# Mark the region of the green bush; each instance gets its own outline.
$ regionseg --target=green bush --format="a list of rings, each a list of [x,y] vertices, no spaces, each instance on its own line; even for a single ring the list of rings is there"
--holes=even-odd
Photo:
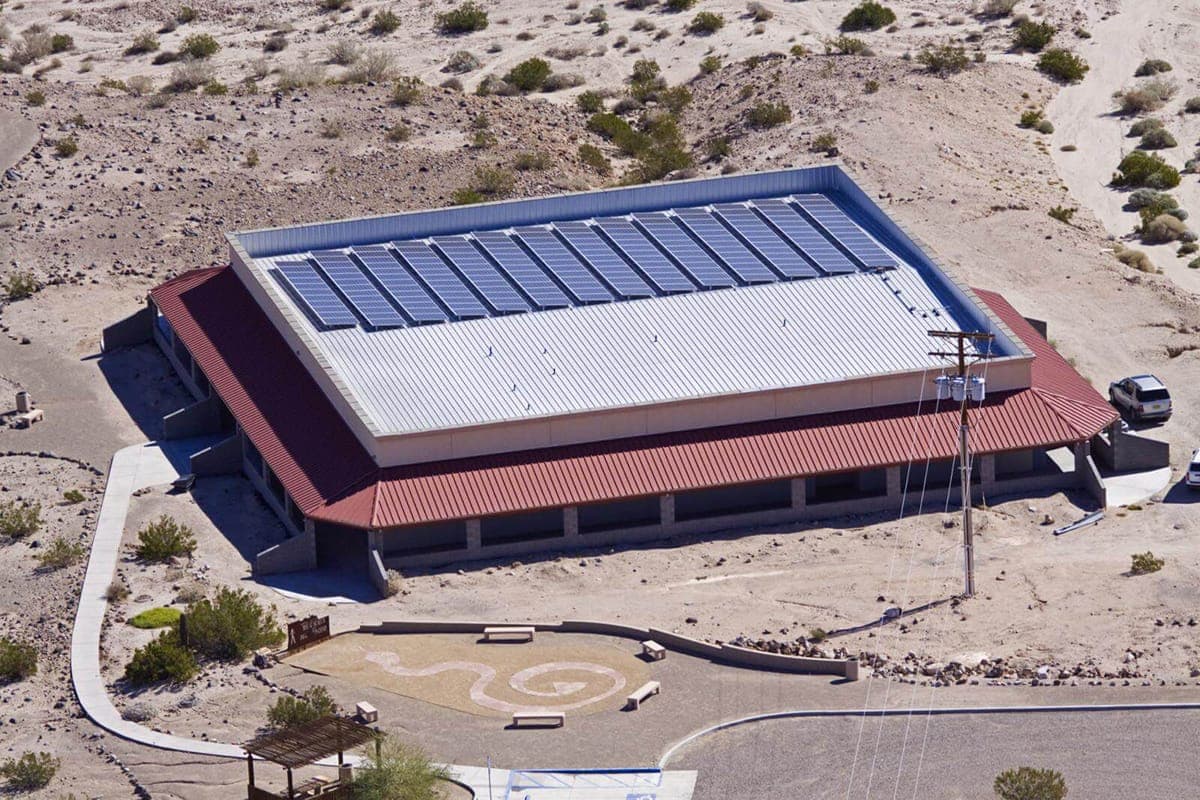
[[[158,50],[159,46],[159,42],[154,33],[148,31],[140,34],[135,37],[132,44],[123,52],[127,56],[133,56],[152,52]]]
[[[843,55],[858,55],[867,53],[868,49],[866,44],[863,40],[849,36],[841,35],[826,42],[827,53],[832,52]]]
[[[1041,119],[1035,126],[1036,131],[1043,134],[1052,134],[1054,131],[1053,123],[1047,119]]]
[[[1155,75],[1161,73],[1172,71],[1172,65],[1167,61],[1160,59],[1149,59],[1142,62],[1138,67],[1134,73],[1135,77],[1142,77]]]
[[[51,53],[62,53],[74,49],[74,44],[73,39],[70,35],[59,33],[52,36],[50,42]]]
[[[746,120],[752,127],[765,128],[774,127],[790,121],[792,117],[792,112],[789,106],[785,103],[762,102],[755,105],[746,112]]]
[[[1179,172],[1163,160],[1160,156],[1142,151],[1133,151],[1123,158],[1114,174],[1111,182],[1113,186],[1134,188],[1145,187],[1162,190],[1177,187],[1180,182]]]
[[[1192,97],[1185,101],[1184,107],[1185,113],[1200,113],[1200,96]]]
[[[891,9],[873,0],[865,0],[862,4],[854,8],[845,16],[840,25],[840,30],[849,31],[877,30],[891,24],[896,21],[896,15]]]
[[[1035,22],[1027,20],[1017,26],[1013,35],[1012,44],[1014,49],[1032,52],[1041,52],[1055,36],[1057,29],[1053,24],[1046,22]]]
[[[1082,79],[1089,68],[1088,64],[1079,56],[1068,50],[1061,48],[1053,48],[1043,52],[1037,63],[1037,68],[1045,74],[1059,81],[1069,83],[1077,82]]]
[[[74,136],[65,136],[56,140],[54,150],[56,155],[60,158],[70,158],[77,154],[78,150],[78,143]]]
[[[1165,213],[1155,217],[1140,227],[1139,233],[1143,242],[1149,244],[1162,244],[1174,241],[1185,241],[1196,237],[1177,216]]]
[[[269,727],[277,731],[284,730],[308,723],[325,716],[338,714],[338,707],[324,686],[316,685],[303,692],[298,698],[284,693],[268,708],[267,717]]]
[[[678,13],[689,10],[696,4],[697,0],[665,0],[664,5],[667,10],[671,12]]]
[[[284,635],[274,619],[274,608],[261,605],[249,591],[221,588],[212,599],[204,599],[190,605],[187,610],[188,646],[207,658],[231,661],[241,660],[260,647],[275,646],[284,641]]]
[[[641,133],[644,138],[644,145],[636,152],[637,164],[626,177],[626,182],[634,183],[658,180],[673,172],[692,166],[693,160],[686,147],[686,143],[678,128],[678,121],[673,115],[664,114],[643,120]]]
[[[604,112],[593,115],[587,123],[587,129],[611,141],[627,155],[634,155],[646,144],[645,137],[634,129],[625,120],[610,112]]]
[[[384,35],[392,33],[400,27],[400,20],[398,16],[389,9],[384,9],[376,12],[372,21],[370,28],[371,33],[378,35]]]
[[[1052,218],[1065,224],[1070,224],[1073,217],[1077,209],[1059,205],[1054,207],[1049,210],[1048,215]]]
[[[837,145],[837,136],[829,131],[815,136],[810,145],[810,150],[814,152],[823,152],[828,153],[834,151]]]
[[[482,30],[488,28],[488,14],[482,6],[472,0],[467,1],[456,8],[449,11],[438,14],[436,18],[436,26],[439,31],[446,34],[457,34],[468,33]]]
[[[23,680],[37,673],[37,652],[33,645],[4,637],[0,637],[0,681],[7,683]]]
[[[1164,128],[1164,123],[1160,120],[1156,118],[1145,118],[1133,124],[1127,134],[1131,137],[1140,137],[1153,130]]]
[[[136,553],[139,559],[149,562],[162,562],[175,558],[190,557],[195,550],[196,544],[192,531],[188,526],[180,524],[167,515],[162,515],[155,521],[149,524],[138,532],[138,543]]]
[[[60,764],[59,760],[46,752],[35,753],[27,751],[18,758],[5,761],[0,767],[0,775],[6,779],[6,785],[10,791],[33,791],[47,786],[55,776]]]
[[[402,123],[397,123],[386,130],[385,137],[389,142],[397,143],[407,141],[411,136],[411,129],[406,125]]]
[[[184,5],[180,8],[175,17],[176,22],[179,24],[188,24],[198,19],[199,15],[197,10],[189,6]]]
[[[25,100],[28,106],[39,107],[44,105],[46,101],[45,93],[39,90],[31,90],[25,94]]]
[[[1147,131],[1141,138],[1138,147],[1143,150],[1151,150],[1164,149],[1176,147],[1178,143],[1173,135],[1164,128],[1160,127]]]
[[[63,496],[65,501],[69,504],[76,504],[84,501],[85,497],[83,493],[76,489],[71,489],[64,491]]]
[[[1152,552],[1148,551],[1144,553],[1134,554],[1131,559],[1131,574],[1136,575],[1147,574],[1159,571],[1162,569],[1165,563],[1164,559],[1156,557]]]
[[[20,539],[37,532],[41,527],[41,503],[27,503],[14,501],[0,502],[0,536],[12,539]],[[10,299],[20,299],[29,295],[32,291],[25,294],[13,290],[23,288],[19,286],[15,287],[11,278],[6,291]]]
[[[141,612],[128,620],[129,625],[141,629],[151,629],[177,625],[182,614],[179,609],[167,607],[156,607]]]
[[[441,784],[449,778],[449,774],[445,768],[434,764],[427,755],[418,749],[401,743],[391,738],[384,738],[377,751],[375,746],[369,745],[365,748],[365,760],[355,770],[353,788],[354,800],[395,800],[400,797],[406,800],[439,800],[443,795]]]
[[[454,205],[468,205],[483,202],[485,199],[483,195],[477,191],[471,188],[464,187],[456,190],[451,194],[451,203]]]
[[[689,24],[687,30],[693,34],[702,35],[708,35],[714,33],[722,28],[725,24],[725,20],[723,16],[712,12],[704,11],[697,14]]]
[[[951,45],[939,45],[927,47],[918,53],[916,60],[934,74],[941,75],[960,73],[969,67],[970,61],[964,48]]]
[[[1064,800],[1067,795],[1067,787],[1063,776],[1056,770],[1025,767],[1003,771],[997,776],[993,784],[994,791],[999,800]]]
[[[1042,120],[1042,111],[1037,109],[1030,109],[1023,112],[1020,117],[1019,126],[1023,128],[1033,128]]]
[[[404,107],[420,103],[423,85],[419,78],[412,76],[401,76],[394,82],[392,93],[392,103],[398,106]]]
[[[1174,83],[1167,80],[1156,78],[1145,82],[1134,88],[1117,94],[1120,113],[1132,115],[1145,113],[1159,109],[1175,95],[1176,87]]]
[[[658,93],[658,103],[674,115],[679,115],[691,102],[693,98],[691,92],[684,86],[677,86],[665,89]]]
[[[1200,269],[1200,257],[1193,259],[1187,264],[1187,268],[1194,269]]]
[[[31,273],[23,272],[18,272],[10,275],[3,285],[5,296],[9,301],[15,301],[31,297],[39,288],[38,282]],[[6,535],[4,531],[6,513],[4,504],[0,502],[0,536]]]
[[[539,171],[547,169],[551,166],[552,161],[550,156],[543,151],[525,151],[517,154],[513,161],[513,167],[519,171]]]
[[[153,640],[135,651],[124,672],[124,679],[134,686],[146,686],[168,680],[173,684],[182,684],[188,682],[198,674],[199,666],[193,654],[181,644],[177,630],[173,629],[162,633]]]
[[[210,34],[193,34],[185,39],[179,53],[188,55],[196,59],[203,59],[213,56],[220,48],[219,44]]]
[[[513,67],[504,77],[504,81],[523,92],[530,92],[541,88],[550,76],[552,71],[548,62],[543,59],[534,57],[522,62]]]
[[[78,542],[71,542],[59,535],[36,556],[39,565],[42,569],[53,570],[64,568],[79,561],[86,552],[86,548]]]
[[[500,167],[480,166],[475,171],[473,183],[473,188],[482,195],[489,196],[503,196],[509,194],[514,186],[515,179],[512,173]]]
[[[709,55],[702,59],[699,64],[700,73],[706,75],[711,74],[719,70],[722,65],[721,58],[715,55]]]
[[[606,176],[610,175],[612,170],[611,163],[598,148],[590,144],[583,144],[579,146],[578,153],[583,163],[587,166],[601,175]]]
[[[604,110],[604,100],[602,95],[595,91],[587,90],[576,97],[576,104],[579,109],[587,113],[596,113]]]

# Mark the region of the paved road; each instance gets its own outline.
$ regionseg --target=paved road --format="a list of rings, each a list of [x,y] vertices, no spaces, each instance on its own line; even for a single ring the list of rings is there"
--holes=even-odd
[[[923,717],[863,718],[818,718],[769,721],[719,732],[685,747],[671,762],[669,767],[699,770],[695,800],[726,800],[732,797],[822,800],[978,800],[992,797],[991,783],[997,773],[1012,766],[1027,765],[1056,768],[1066,776],[1071,797],[1083,800],[1117,800],[1196,797],[1200,781],[1200,710],[1043,714],[1001,714]],[[853,751],[862,729],[862,744],[856,764]],[[921,755],[928,722],[928,737]]]

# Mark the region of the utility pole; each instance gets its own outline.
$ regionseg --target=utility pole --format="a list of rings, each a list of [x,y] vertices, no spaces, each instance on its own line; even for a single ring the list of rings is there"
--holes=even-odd
[[[968,439],[969,435],[968,402],[972,395],[968,359],[966,348],[967,342],[993,341],[995,334],[979,332],[942,331],[931,330],[927,333],[934,338],[955,340],[957,347],[954,352],[934,351],[929,355],[957,359],[957,383],[951,383],[953,399],[960,402],[959,450],[964,558],[964,597],[972,597],[975,593],[975,579],[969,456]],[[972,364],[991,355],[975,353]],[[961,396],[953,397],[955,387],[961,387]],[[978,399],[982,400],[984,388],[980,382]]]

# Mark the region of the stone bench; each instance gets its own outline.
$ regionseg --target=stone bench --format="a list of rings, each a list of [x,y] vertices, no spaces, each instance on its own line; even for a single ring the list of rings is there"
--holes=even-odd
[[[552,727],[563,727],[565,724],[565,713],[561,712],[543,711],[535,712],[531,711],[525,712],[514,712],[512,716],[512,727],[520,727],[522,723],[530,722]]]
[[[652,696],[660,693],[661,687],[659,681],[649,681],[627,697],[627,707],[633,710],[640,708],[640,704]]]
[[[534,638],[535,628],[531,626],[508,626],[504,627],[486,627],[483,631],[483,640],[490,641],[497,637],[508,638],[519,638],[525,641],[532,642]]]
[[[32,410],[18,414],[14,418],[16,427],[21,428],[29,428],[36,422],[44,420],[44,411],[41,409],[34,409]]]
[[[663,646],[652,640],[641,641],[643,655],[654,661],[665,659],[667,651]]]

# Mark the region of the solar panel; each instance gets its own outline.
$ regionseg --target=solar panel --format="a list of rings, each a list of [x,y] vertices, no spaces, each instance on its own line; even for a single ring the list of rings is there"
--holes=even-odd
[[[496,231],[475,233],[475,240],[520,287],[533,301],[539,308],[559,308],[572,306],[572,302],[546,274],[523,250],[504,233]]]
[[[456,274],[450,268],[426,243],[420,241],[392,242],[396,251],[417,276],[450,311],[458,318],[475,318],[488,316],[488,311]]]
[[[715,206],[716,214],[728,227],[734,231],[756,252],[787,278],[805,278],[816,277],[821,274],[782,237],[747,206],[739,204],[725,204]]]
[[[760,259],[748,249],[723,225],[708,212],[700,208],[689,208],[677,210],[677,218],[707,246],[745,283],[766,283],[779,281],[779,276],[764,265]]]
[[[583,222],[555,223],[555,230],[606,281],[618,295],[629,298],[654,296],[655,292],[595,231],[593,227]]]
[[[753,201],[753,207],[767,219],[774,227],[799,248],[823,270],[830,273],[857,272],[857,267],[817,230],[793,208],[782,200],[771,199]]]
[[[571,293],[582,303],[601,303],[613,301],[614,296],[591,272],[585,265],[558,240],[550,230],[543,228],[522,228],[515,231],[517,238],[527,246],[549,271],[561,281]]]
[[[488,303],[500,313],[511,313],[526,312],[530,310],[530,305],[492,264],[466,239],[460,236],[436,237],[432,240],[435,246],[440,249],[459,272],[475,287]]]
[[[684,231],[663,213],[633,214],[634,220],[703,288],[723,288],[737,285],[737,280],[718,264]]]
[[[402,327],[405,323],[404,318],[350,258],[347,254],[335,251],[313,251],[312,256],[318,268],[366,322],[374,328]]]
[[[868,268],[895,268],[899,263],[872,239],[837,206],[827,196],[811,195],[798,195],[792,199]]]
[[[290,288],[296,298],[315,321],[322,327],[330,328],[353,327],[357,326],[358,320],[350,309],[308,262],[276,262],[276,274],[286,287]]]
[[[650,240],[629,221],[621,218],[606,218],[597,220],[597,225],[612,241],[660,291],[670,293],[694,291],[696,287]]]
[[[380,283],[410,319],[417,323],[433,323],[447,321],[447,313],[401,263],[383,246],[367,246],[351,251],[363,264],[365,269]]]

